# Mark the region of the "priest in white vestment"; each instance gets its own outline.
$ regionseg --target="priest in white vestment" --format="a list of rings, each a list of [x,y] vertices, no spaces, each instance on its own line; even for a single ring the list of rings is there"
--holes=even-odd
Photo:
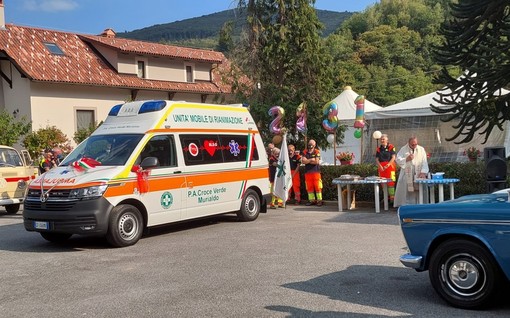
[[[400,169],[399,177],[397,183],[394,201],[394,207],[410,204],[418,204],[419,200],[419,185],[413,182],[417,178],[426,178],[429,172],[429,168],[427,160],[427,154],[424,148],[418,145],[418,141],[416,137],[411,137],[406,145],[399,150],[396,157],[396,162]],[[427,202],[428,191],[424,191],[424,202]]]

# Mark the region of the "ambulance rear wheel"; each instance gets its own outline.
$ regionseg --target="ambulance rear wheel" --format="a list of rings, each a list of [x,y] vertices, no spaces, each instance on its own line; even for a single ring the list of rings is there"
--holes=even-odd
[[[141,237],[143,232],[143,220],[140,212],[136,207],[129,205],[119,205],[112,210],[110,214],[108,233],[107,231],[106,238],[109,244],[115,247],[124,247],[136,244]]]
[[[242,201],[241,208],[237,213],[238,218],[242,221],[252,221],[258,218],[261,208],[260,197],[254,190],[248,189],[246,192]]]
[[[5,208],[7,213],[10,214],[15,214],[19,211],[20,207],[20,204],[12,204],[10,205],[6,205]]]

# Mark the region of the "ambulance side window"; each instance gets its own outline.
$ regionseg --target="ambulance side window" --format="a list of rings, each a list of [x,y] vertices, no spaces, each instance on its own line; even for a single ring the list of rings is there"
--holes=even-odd
[[[246,161],[251,154],[251,160],[257,160],[259,159],[255,144],[248,135],[230,135],[226,134],[216,135],[211,134],[207,135],[181,135],[180,138],[186,166],[187,165],[192,165],[231,162]],[[249,149],[253,149],[250,154],[248,152]]]
[[[140,161],[147,157],[155,157],[158,159],[160,167],[175,167],[177,164],[174,136],[170,135],[159,135],[152,138],[146,145],[142,151]]]
[[[252,142],[253,139],[248,137],[247,135],[220,135],[220,139],[221,147],[223,154],[224,161],[227,162],[246,161],[248,153],[247,152],[250,148],[248,143]],[[256,150],[256,148],[254,141],[252,145],[253,148],[251,152],[251,160],[258,160],[258,153]]]
[[[180,138],[186,166],[187,165],[196,165],[203,164],[220,163],[224,162],[221,149],[221,146],[218,135],[181,135]]]

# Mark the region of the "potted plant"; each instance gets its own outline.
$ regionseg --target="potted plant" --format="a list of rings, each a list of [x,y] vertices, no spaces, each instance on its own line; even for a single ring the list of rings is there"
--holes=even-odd
[[[468,148],[464,151],[464,155],[466,155],[470,161],[476,161],[478,157],[479,157],[481,153],[480,150],[473,146]]]
[[[336,157],[340,162],[343,165],[348,165],[352,164],[353,160],[355,156],[353,152],[341,152],[337,154]]]

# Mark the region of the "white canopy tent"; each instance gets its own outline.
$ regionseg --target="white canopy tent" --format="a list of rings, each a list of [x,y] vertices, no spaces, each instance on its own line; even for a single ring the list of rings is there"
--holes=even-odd
[[[372,140],[366,142],[364,148],[365,160],[369,160],[374,154],[378,142],[371,138],[373,131],[379,131],[388,134],[391,143],[398,148],[405,144],[411,135],[417,136],[420,144],[431,154],[431,158],[437,161],[466,161],[468,157],[464,156],[464,150],[473,146],[482,151],[484,147],[505,147],[507,157],[510,150],[510,140],[508,123],[504,131],[495,128],[485,144],[481,144],[485,137],[481,135],[475,135],[474,139],[468,143],[458,144],[453,141],[446,141],[445,138],[453,137],[456,131],[453,127],[457,122],[441,122],[441,115],[432,111],[430,104],[441,106],[433,100],[440,97],[437,91],[380,109],[365,112],[365,120],[371,125],[367,134]],[[503,91],[503,95],[509,91]]]
[[[354,100],[360,95],[354,92],[350,86],[346,86],[342,92],[342,93],[332,100],[338,107],[338,115],[339,125],[343,125],[347,126],[344,136],[343,144],[337,142],[336,149],[336,153],[346,151],[353,152],[355,156],[354,161],[355,163],[359,163],[361,159],[362,149],[362,140],[354,137],[355,128],[353,127],[356,116],[356,107]],[[335,164],[335,153],[333,145],[332,147],[321,152],[322,161],[327,164]],[[364,111],[366,112],[379,110],[383,108],[365,99]]]

